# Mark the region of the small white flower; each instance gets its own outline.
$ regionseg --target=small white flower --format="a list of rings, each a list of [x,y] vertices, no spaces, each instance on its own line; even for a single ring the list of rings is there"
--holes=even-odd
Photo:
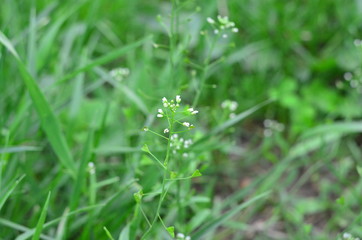
[[[183,238],[181,239],[185,238],[185,235],[182,233],[178,233],[177,236],[177,238]]]
[[[95,166],[93,162],[89,162],[88,165],[88,170],[91,175],[95,174]]]
[[[164,102],[163,105],[164,107],[168,107],[168,103],[166,102]]]
[[[182,156],[186,158],[188,157],[188,153],[183,153]]]
[[[195,110],[193,108],[189,108],[188,111],[191,112]]]
[[[228,37],[227,34],[223,34],[222,36],[223,38],[227,38]]]
[[[198,112],[199,111],[195,110],[191,112],[192,115],[196,115]]]
[[[144,131],[148,131],[149,130],[148,127],[144,127],[143,130]]]
[[[164,97],[163,96],[162,101],[163,103],[168,102],[166,98]]]
[[[186,127],[190,127],[190,123],[188,122],[183,122],[182,125]]]
[[[344,75],[344,79],[348,81],[352,79],[353,77],[352,73],[348,72],[347,71]]]
[[[180,95],[177,95],[176,98],[176,102],[179,103],[181,102],[181,98]]]
[[[350,238],[353,236],[351,234],[346,232],[346,233],[343,234],[343,238],[346,239]]]
[[[168,133],[169,131],[169,129],[167,127],[165,130],[164,128],[164,133]]]
[[[191,240],[191,237],[190,236],[186,236],[185,240]]]
[[[163,114],[163,110],[162,109],[158,109],[158,113]]]
[[[237,33],[239,31],[238,28],[232,28],[232,32]]]
[[[219,30],[217,29],[215,29],[214,32],[214,34],[219,34]]]
[[[209,17],[208,16],[207,21],[208,23],[213,24],[216,22],[211,18]]]
[[[232,101],[230,104],[230,109],[231,111],[235,111],[238,106],[238,103],[236,101]]]
[[[163,116],[163,114],[157,114],[158,119],[159,118],[162,118]]]

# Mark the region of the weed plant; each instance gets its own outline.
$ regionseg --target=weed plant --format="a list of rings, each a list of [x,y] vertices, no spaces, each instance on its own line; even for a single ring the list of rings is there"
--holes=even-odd
[[[362,237],[361,193],[361,87],[361,4],[357,1],[287,1],[197,1],[185,0],[157,1],[94,0],[68,1],[24,1],[2,0],[0,10],[0,240],[48,239],[111,239],[128,240],[141,239],[214,240],[234,239],[358,239]]]

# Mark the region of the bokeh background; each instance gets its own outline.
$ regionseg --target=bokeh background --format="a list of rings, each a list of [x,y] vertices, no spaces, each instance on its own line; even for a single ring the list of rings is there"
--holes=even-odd
[[[0,239],[20,239],[36,226],[48,192],[52,191],[46,222],[65,216],[69,212],[80,210],[70,217],[49,225],[43,232],[43,239],[108,239],[104,227],[117,239],[138,239],[148,226],[141,214],[135,217],[139,210],[132,194],[140,189],[151,193],[160,188],[160,171],[140,149],[145,142],[161,156],[165,146],[163,140],[142,131],[145,125],[162,134],[165,124],[155,117],[163,96],[172,99],[179,93],[184,104],[195,105],[195,95],[200,94],[195,107],[200,112],[193,120],[196,128],[186,135],[198,143],[183,166],[189,170],[198,168],[204,176],[187,181],[176,188],[181,191],[182,203],[172,199],[172,190],[162,210],[162,217],[178,231],[192,236],[214,219],[218,224],[208,230],[200,239],[342,239],[342,233],[350,232],[355,236],[362,236],[361,192],[362,156],[361,146],[362,42],[362,0],[343,1],[303,0],[291,1],[269,0],[162,1],[90,0],[75,1],[21,0],[0,0],[0,26],[2,42],[0,46],[0,155],[2,167],[0,197],[5,202],[0,211]],[[63,135],[77,169],[86,168],[81,159],[94,162],[96,167],[95,183],[84,170],[79,196],[72,198],[75,184],[69,171],[59,159],[62,153],[53,148],[58,134]],[[216,19],[218,15],[228,16],[238,29],[238,33],[231,33],[225,38],[217,38],[206,18]],[[55,118],[47,116],[46,105],[38,107],[22,72],[27,70],[43,94]],[[221,218],[247,200],[266,192],[270,194],[225,219]],[[158,198],[150,193],[143,207],[145,214],[151,216]],[[4,42],[5,36],[17,51],[26,70],[22,70]],[[47,123],[51,133],[54,119],[60,123],[60,130],[51,137],[44,128]],[[172,239],[161,227],[153,235],[154,239]],[[17,178],[25,174],[25,178],[6,196]],[[176,204],[184,206],[183,216],[177,217]],[[215,45],[210,52],[210,39],[215,39]],[[83,210],[98,203],[103,206]],[[170,40],[169,32],[175,33]],[[207,73],[204,67],[209,62]],[[94,139],[89,143],[90,134]]]

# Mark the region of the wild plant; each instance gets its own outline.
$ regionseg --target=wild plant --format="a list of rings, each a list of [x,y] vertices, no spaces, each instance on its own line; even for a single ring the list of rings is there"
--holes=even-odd
[[[158,109],[156,116],[158,118],[166,123],[165,127],[161,133],[153,130],[149,126],[144,127],[144,131],[164,140],[166,147],[161,159],[152,152],[146,143],[141,149],[149,156],[162,172],[161,187],[157,207],[153,217],[149,220],[145,213],[144,216],[148,224],[148,230],[143,234],[142,239],[146,239],[154,227],[158,219],[164,227],[172,237],[175,237],[175,230],[174,226],[167,226],[161,215],[161,210],[164,201],[173,183],[188,180],[202,175],[197,168],[193,172],[188,172],[188,165],[190,153],[189,148],[192,143],[192,139],[185,139],[182,135],[196,127],[191,123],[185,120],[199,112],[190,106],[181,107],[181,98],[178,94],[176,98],[169,101],[166,97],[162,98],[162,107]],[[176,200],[178,208],[179,217],[184,210],[181,201],[181,185],[177,183],[176,190]],[[141,190],[135,194],[135,199],[138,204],[142,204],[142,197],[147,194]],[[176,239],[190,239],[190,237],[183,238],[183,233],[179,233]]]

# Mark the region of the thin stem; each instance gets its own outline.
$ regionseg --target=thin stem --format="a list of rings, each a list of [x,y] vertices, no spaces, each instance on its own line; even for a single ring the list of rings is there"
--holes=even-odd
[[[162,204],[168,190],[167,188],[166,190],[166,182],[168,170],[168,164],[170,156],[171,142],[169,138],[168,137],[168,141],[167,150],[164,162],[165,169],[164,170],[162,182],[162,189],[160,197],[157,208],[156,213],[149,228],[148,229],[144,234],[141,239],[142,240],[146,239],[146,238],[152,229],[158,218]],[[169,127],[170,131],[169,135],[173,134],[174,121],[175,123],[174,117],[175,113],[171,112],[171,115]]]
[[[210,62],[212,53],[216,44],[217,38],[213,38],[211,44],[209,51],[205,60],[202,76],[200,82],[199,88],[196,93],[196,96],[192,105],[194,107],[198,104],[200,97],[206,81],[208,72],[210,67]]]

